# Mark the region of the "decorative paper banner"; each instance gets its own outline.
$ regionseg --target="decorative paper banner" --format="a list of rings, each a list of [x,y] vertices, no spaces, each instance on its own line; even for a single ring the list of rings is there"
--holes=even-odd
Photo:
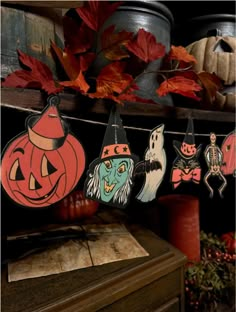
[[[208,170],[204,178],[204,181],[210,193],[209,197],[212,198],[214,193],[213,189],[209,184],[207,179],[211,176],[215,176],[224,181],[218,190],[221,197],[223,197],[222,193],[225,188],[227,184],[227,182],[221,171],[221,169],[223,158],[223,154],[221,150],[216,143],[216,137],[215,133],[211,132],[210,135],[210,143],[206,148],[204,152],[205,159],[208,167]]]
[[[95,159],[90,165],[87,174],[87,178],[84,185],[84,191],[85,197],[99,201],[99,202],[120,208],[125,208],[129,201],[133,184],[133,174],[136,161],[138,160],[136,155],[131,154],[130,148],[127,141],[125,129],[123,127],[119,112],[114,107],[111,111],[99,158]]]
[[[38,208],[48,206],[57,202],[63,198],[71,192],[78,182],[85,168],[85,155],[84,150],[80,142],[69,132],[69,128],[65,121],[60,118],[58,107],[60,101],[58,96],[52,96],[48,98],[48,104],[40,115],[32,115],[27,118],[26,123],[27,131],[20,134],[12,139],[5,148],[2,159],[2,185],[9,196],[17,203],[23,206]]]
[[[222,144],[221,149],[221,150],[223,154],[223,162],[221,168],[222,173],[225,175],[234,175],[232,176],[236,177],[236,130],[233,131],[227,135]]]
[[[135,169],[135,175],[140,174],[145,175],[145,182],[141,190],[136,197],[139,201],[143,202],[147,202],[151,201],[155,199],[157,190],[161,183],[163,179],[166,169],[166,155],[165,151],[163,147],[164,143],[164,124],[162,124],[153,129],[150,134],[149,139],[149,147],[146,149],[144,157],[145,160],[138,163]]]
[[[181,182],[193,182],[199,184],[201,177],[201,171],[200,164],[198,160],[201,150],[201,144],[196,149],[195,143],[193,122],[192,118],[188,118],[188,124],[186,134],[183,142],[182,143],[178,141],[173,140],[173,145],[177,154],[178,155],[173,164],[171,176],[171,182],[174,189],[178,187]]]

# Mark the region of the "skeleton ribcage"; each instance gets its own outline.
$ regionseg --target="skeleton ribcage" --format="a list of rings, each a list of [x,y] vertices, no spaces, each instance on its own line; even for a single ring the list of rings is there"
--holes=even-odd
[[[221,159],[221,155],[216,147],[210,147],[209,150],[209,161],[210,165],[220,165]]]

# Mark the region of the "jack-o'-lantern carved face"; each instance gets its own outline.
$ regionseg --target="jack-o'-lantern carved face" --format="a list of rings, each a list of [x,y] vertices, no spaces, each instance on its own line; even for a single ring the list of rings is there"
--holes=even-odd
[[[56,150],[50,151],[46,151],[38,148],[31,143],[28,138],[27,133],[14,140],[5,153],[2,162],[2,183],[8,195],[18,203],[22,205],[33,207],[39,207],[48,206],[58,201],[64,197],[74,188],[84,169],[85,164],[83,148],[73,136],[69,134],[63,146]]]
[[[216,97],[216,103],[219,109],[223,110],[234,111],[235,107],[236,94],[235,90],[236,72],[235,74],[236,60],[236,38],[228,36],[211,36],[192,43],[186,47],[187,51],[195,57],[198,63],[193,64],[193,68],[196,72],[200,72],[205,71],[210,73],[214,73],[222,80],[224,84],[224,88],[221,92],[217,92]]]
[[[50,121],[53,128],[53,122],[56,122],[59,126],[60,135],[56,138],[47,138],[39,133],[41,126],[44,131],[49,131],[43,127],[47,124],[46,119],[52,116],[51,110],[47,110],[46,116],[40,118],[39,124],[29,128],[28,131],[16,137],[6,148],[2,158],[1,171],[2,185],[9,196],[16,202],[21,205],[31,207],[46,207],[59,201],[71,192],[76,185],[84,170],[85,166],[85,156],[83,148],[79,141],[70,133],[64,136],[63,141],[61,135],[65,133],[62,130],[60,121],[57,116],[55,120],[55,112],[53,115],[53,120]],[[53,135],[56,136],[58,131],[53,129]]]

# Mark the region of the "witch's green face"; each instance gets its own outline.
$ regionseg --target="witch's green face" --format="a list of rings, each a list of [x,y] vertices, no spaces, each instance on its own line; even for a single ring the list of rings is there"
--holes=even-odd
[[[105,161],[101,163],[101,165],[99,169],[99,175],[101,191],[101,199],[105,202],[109,202],[116,192],[119,189],[124,185],[129,177],[129,169],[131,165],[131,159],[129,158],[116,158],[114,159],[105,160]]]

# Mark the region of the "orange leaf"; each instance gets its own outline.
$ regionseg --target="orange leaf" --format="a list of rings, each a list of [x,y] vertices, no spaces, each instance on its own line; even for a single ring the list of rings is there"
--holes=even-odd
[[[189,54],[186,49],[182,46],[176,46],[172,45],[171,48],[170,53],[169,51],[168,58],[169,60],[173,60],[173,59],[178,61],[182,61],[188,63],[192,62],[197,63],[197,61],[194,56]]]
[[[54,42],[51,42],[51,46],[53,50],[56,54],[60,62],[66,73],[70,79],[71,80],[75,80],[78,76],[80,72],[80,64],[78,60],[69,50],[65,49],[65,51],[64,51],[57,46]]]
[[[65,47],[73,54],[82,53],[87,51],[92,46],[94,39],[94,32],[83,22],[79,25],[75,20],[67,16],[63,16],[63,26],[65,43]]]
[[[223,88],[223,86],[220,78],[213,73],[203,72],[197,74],[199,79],[201,82],[203,86],[205,93],[206,91],[207,100],[211,103],[215,100],[216,92]]]
[[[194,80],[188,79],[184,77],[179,76],[175,76],[162,82],[159,87],[156,91],[159,96],[164,96],[171,92],[171,93],[175,93],[180,94],[186,97],[192,98],[196,100],[200,100],[200,99],[195,93],[196,91],[200,91],[202,89],[200,85],[195,82]]]
[[[101,70],[99,75],[97,78],[97,92],[106,95],[114,93],[112,92],[120,93],[130,86],[133,80],[132,76],[126,73],[123,73],[125,64],[117,61],[110,64],[106,66]]]
[[[21,51],[17,50],[20,60],[25,66],[29,68],[29,70],[18,70],[12,73],[7,76],[2,84],[2,86],[6,87],[27,88],[43,89],[45,91],[49,94],[55,94],[61,92],[63,88],[61,87],[56,87],[52,72],[51,71],[48,66],[33,57],[29,56]]]
[[[139,29],[137,36],[135,39],[127,43],[126,48],[147,63],[148,62],[153,61],[162,57],[164,57],[165,53],[165,46],[160,43],[157,43],[156,40],[155,36],[149,32],[148,32],[143,29]]]
[[[97,1],[89,0],[91,1],[86,1],[84,6],[80,8],[77,8],[76,11],[84,22],[92,29],[95,31],[98,31],[100,27],[104,24],[105,20],[112,15],[122,2],[116,2],[111,4],[109,1]]]
[[[131,39],[133,34],[132,32],[128,32],[124,30],[117,33],[114,33],[115,27],[115,25],[111,25],[104,31],[101,37],[102,50],[106,58],[112,61],[116,60],[120,60],[124,58],[129,57],[129,55],[126,50],[125,51],[123,46],[123,48],[121,47],[128,43]]]
[[[83,93],[87,93],[90,87],[87,83],[81,70],[78,76],[75,80],[71,81],[68,81],[60,82],[60,85],[67,87],[69,87],[73,89],[77,90]]]

